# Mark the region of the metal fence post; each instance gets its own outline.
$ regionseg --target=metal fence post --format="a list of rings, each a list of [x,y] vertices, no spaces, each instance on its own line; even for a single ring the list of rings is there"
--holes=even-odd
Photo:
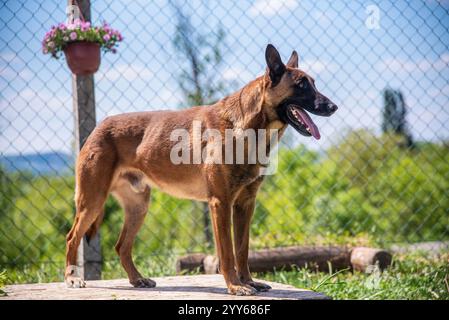
[[[77,154],[82,147],[88,136],[94,129],[96,124],[95,105],[94,82],[93,75],[83,76],[72,74],[72,85],[73,107],[75,122],[74,128],[75,138],[75,149]],[[78,249],[78,265],[80,269],[81,276],[86,280],[94,280],[101,279],[101,274],[102,258],[100,242],[100,235],[98,232],[95,237],[88,242],[85,236],[82,240]],[[91,21],[90,6],[90,0],[78,0],[74,2],[73,0],[68,0],[68,5],[78,5],[82,17],[87,21]]]

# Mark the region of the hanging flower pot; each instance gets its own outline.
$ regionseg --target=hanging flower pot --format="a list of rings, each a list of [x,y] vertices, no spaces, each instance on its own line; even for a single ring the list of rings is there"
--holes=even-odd
[[[51,30],[47,32],[42,42],[42,49],[44,54],[50,53],[56,59],[60,57],[61,51],[64,52],[68,65],[72,73],[79,75],[87,75],[95,73],[98,69],[100,65],[101,57],[100,50],[115,53],[119,42],[123,39],[121,35],[118,31],[111,29],[109,25],[105,23],[100,27],[92,27],[90,22],[81,21],[80,19],[75,19],[73,23],[65,24],[61,23],[57,26],[52,26]]]
[[[72,73],[79,75],[87,75],[95,73],[99,68],[101,59],[100,48],[100,44],[93,42],[89,42],[85,41],[83,42],[76,42],[68,43],[63,50],[69,67]]]

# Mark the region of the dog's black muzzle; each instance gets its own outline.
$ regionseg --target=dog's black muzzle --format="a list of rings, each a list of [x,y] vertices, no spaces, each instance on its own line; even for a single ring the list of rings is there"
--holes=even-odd
[[[313,114],[320,116],[328,117],[332,115],[338,109],[337,105],[325,96],[320,93],[317,93],[314,98],[310,99],[294,98],[289,98],[283,101],[282,105],[294,104],[299,106],[305,110]]]
[[[335,104],[329,99],[325,96],[321,94],[317,94],[315,99],[314,102],[313,108],[314,109],[305,107],[306,110],[314,114],[321,116],[325,116],[327,117],[332,115],[338,108],[336,104]]]

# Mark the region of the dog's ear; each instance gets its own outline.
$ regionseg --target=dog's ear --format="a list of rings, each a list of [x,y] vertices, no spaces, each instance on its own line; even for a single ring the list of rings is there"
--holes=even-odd
[[[288,61],[286,65],[287,66],[293,68],[298,68],[298,55],[296,51],[294,50],[291,55],[291,56]]]
[[[280,80],[286,69],[286,68],[282,61],[279,53],[276,48],[272,45],[268,44],[266,49],[265,56],[269,75],[272,85],[273,86],[277,85]]]

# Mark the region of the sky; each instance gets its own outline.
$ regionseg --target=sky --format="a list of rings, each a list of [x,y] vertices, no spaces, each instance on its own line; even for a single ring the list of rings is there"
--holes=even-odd
[[[449,18],[449,1],[426,0],[418,1],[334,1],[256,0],[252,1],[181,1],[184,12],[192,17],[192,21],[198,32],[214,32],[220,24],[226,33],[223,65],[216,72],[225,80],[242,86],[265,71],[264,51],[268,43],[275,45],[286,62],[294,49],[300,54],[299,67],[315,78],[317,88],[339,106],[337,113],[329,118],[312,117],[322,132],[320,141],[294,134],[295,139],[313,149],[325,150],[350,130],[364,128],[380,133],[383,89],[387,87],[402,90],[408,109],[407,117],[412,135],[418,140],[440,141],[449,139]],[[71,77],[64,58],[57,60],[41,53],[41,41],[45,33],[53,25],[66,20],[64,1],[44,0],[39,2],[21,1],[0,1],[0,155],[42,152],[71,152],[73,139],[73,121],[71,91]],[[179,72],[186,64],[175,51],[172,41],[175,29],[175,19],[168,1],[92,1],[92,22],[99,25],[104,19],[123,33],[124,39],[115,55],[110,53],[103,55],[100,69],[95,75],[95,92],[98,122],[107,116],[125,112],[180,108],[183,104],[183,97],[178,84]],[[373,20],[372,5],[378,12],[378,24]]]

